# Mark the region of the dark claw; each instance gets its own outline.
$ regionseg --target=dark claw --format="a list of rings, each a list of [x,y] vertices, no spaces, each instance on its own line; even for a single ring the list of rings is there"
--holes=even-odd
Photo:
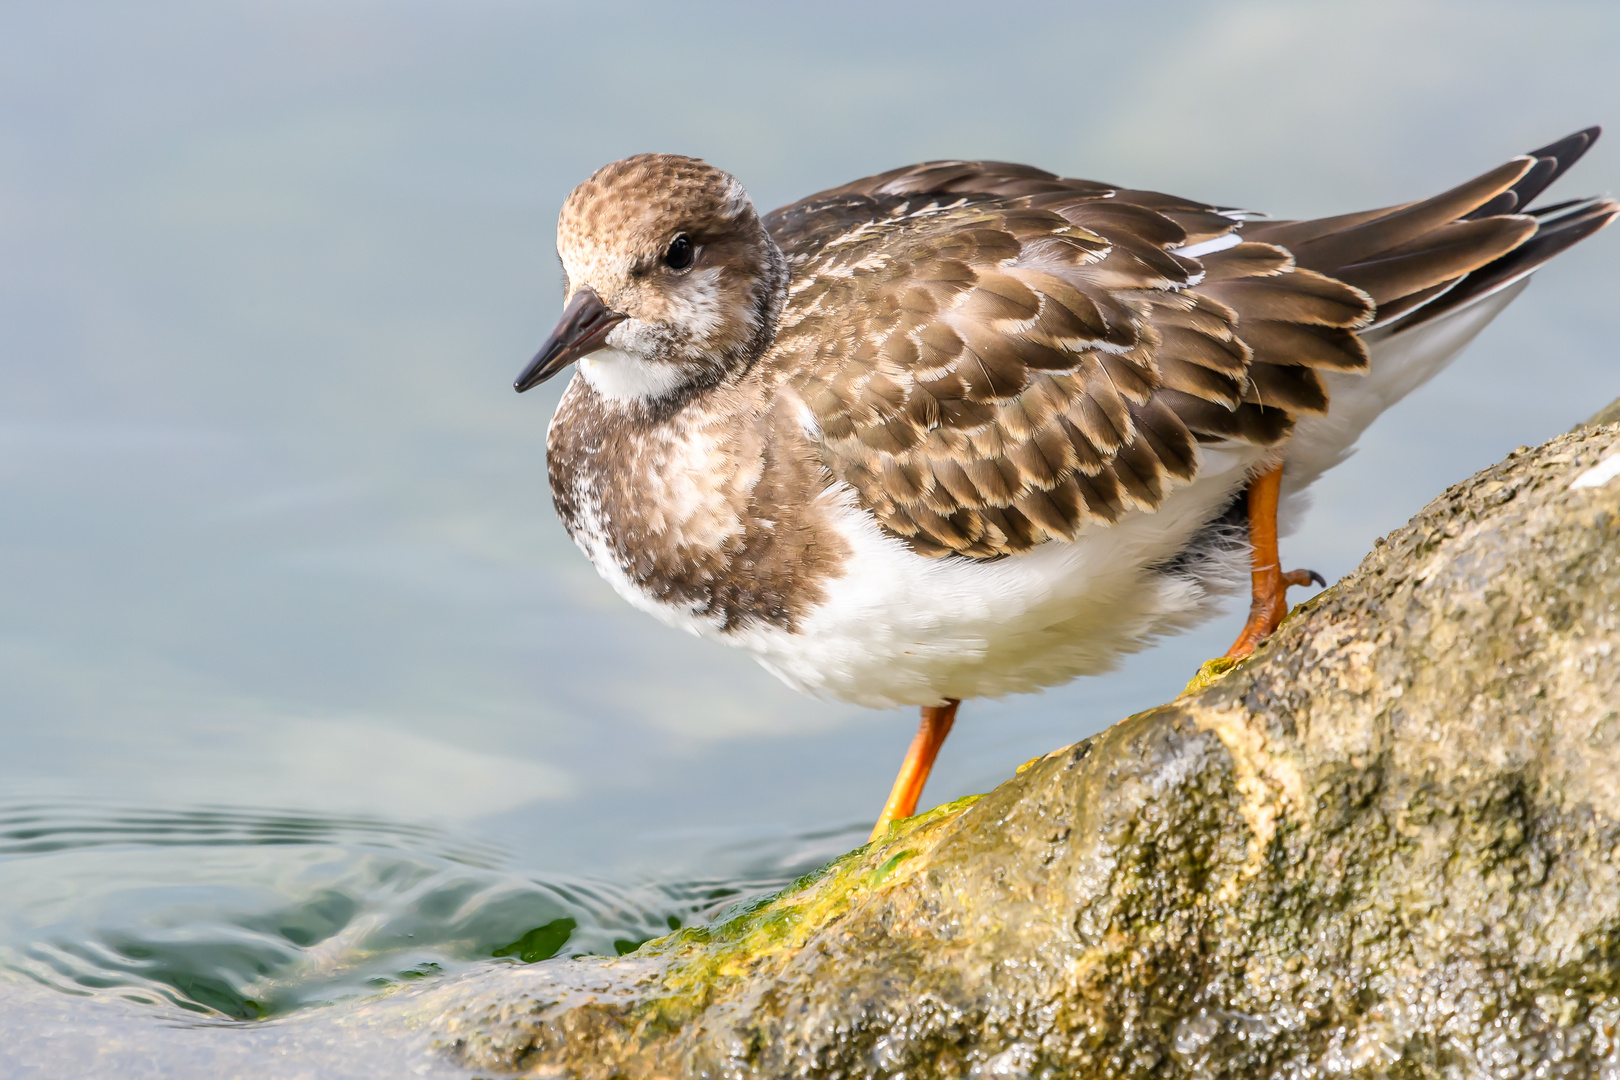
[[[1327,584],[1323,576],[1312,570],[1299,569],[1287,572],[1281,576],[1285,589],[1291,587],[1302,587],[1308,584],[1313,584],[1319,587],[1325,588]]]

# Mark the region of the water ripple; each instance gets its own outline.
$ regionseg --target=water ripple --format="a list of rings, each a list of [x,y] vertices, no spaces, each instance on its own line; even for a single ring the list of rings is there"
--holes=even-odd
[[[493,844],[428,825],[239,808],[146,808],[103,803],[0,803],[0,967],[69,994],[121,998],[193,1018],[258,1019],[371,995],[392,986],[453,972],[498,956],[529,962],[556,955],[621,954],[683,925],[707,920],[731,903],[773,890],[849,845],[842,832],[810,836],[730,852],[728,875],[671,882],[616,883],[593,878],[519,871]]]
[[[237,807],[205,807],[167,810],[62,802],[0,806],[0,857],[43,853],[103,846],[237,846],[342,844],[427,852],[472,866],[493,867],[502,864],[507,856],[497,847],[464,838],[453,838],[436,828],[361,816],[333,816]]]

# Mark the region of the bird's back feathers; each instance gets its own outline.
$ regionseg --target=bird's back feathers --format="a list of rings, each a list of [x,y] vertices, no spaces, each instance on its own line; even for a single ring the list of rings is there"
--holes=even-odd
[[[1253,221],[1238,211],[996,162],[936,162],[895,170],[816,195],[768,215],[765,225],[788,259],[793,281],[774,347],[766,359],[799,397],[829,470],[885,528],[925,554],[999,558],[1161,505],[1171,487],[1195,478],[1195,442],[1280,443],[1302,418],[1327,414],[1331,401],[1323,376],[1362,373],[1369,363],[1363,332],[1383,337],[1443,316],[1509,284],[1614,217],[1619,207],[1601,198],[1526,213],[1525,207],[1591,145],[1595,127],[1515,159],[1438,196],[1410,204],[1313,221]]]

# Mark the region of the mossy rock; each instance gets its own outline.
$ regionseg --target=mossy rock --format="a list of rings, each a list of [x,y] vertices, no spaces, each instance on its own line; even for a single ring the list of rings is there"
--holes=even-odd
[[[1588,428],[1513,457],[1446,492],[1372,552],[1353,575],[1300,609],[1253,658],[1094,738],[1040,758],[991,794],[900,823],[882,840],[712,927],[684,930],[625,957],[489,967],[424,996],[440,1051],[470,1069],[554,1077],[1006,1077],[1592,1077],[1620,1074],[1620,695],[1620,480],[1572,489],[1571,481],[1620,449],[1620,426]]]

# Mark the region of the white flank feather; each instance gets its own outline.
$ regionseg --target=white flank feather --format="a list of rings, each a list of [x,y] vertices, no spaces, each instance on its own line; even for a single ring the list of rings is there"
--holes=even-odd
[[[1366,374],[1323,373],[1330,401],[1327,415],[1300,418],[1286,448],[1281,493],[1283,501],[1281,526],[1291,528],[1305,504],[1297,497],[1324,472],[1349,457],[1359,436],[1379,415],[1444,369],[1529,283],[1527,277],[1509,287],[1491,293],[1455,311],[1404,332],[1392,334],[1376,330],[1363,334],[1370,351],[1370,366]]]

